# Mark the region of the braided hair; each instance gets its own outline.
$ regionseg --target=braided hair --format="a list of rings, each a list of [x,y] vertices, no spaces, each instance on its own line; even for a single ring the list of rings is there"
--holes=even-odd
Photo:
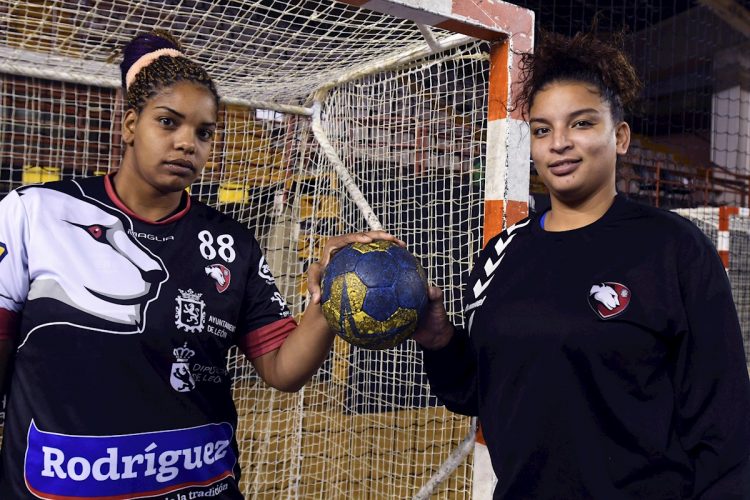
[[[147,32],[137,36],[124,48],[122,61],[120,65],[123,87],[126,93],[126,109],[134,109],[140,113],[147,101],[162,90],[180,81],[189,81],[203,86],[211,92],[213,96],[218,110],[219,96],[213,80],[201,66],[182,55],[176,56],[162,55],[151,62],[137,72],[129,86],[126,81],[128,72],[133,65],[142,57],[148,54],[161,49],[170,49],[182,51],[179,41],[167,33],[159,31]]]
[[[541,43],[535,48],[535,52],[522,55],[521,62],[521,76],[522,88],[517,101],[524,113],[528,113],[538,92],[555,82],[584,82],[596,88],[604,102],[609,104],[614,122],[618,123],[624,120],[625,111],[632,108],[638,98],[642,85],[633,66],[622,49],[622,34],[615,35],[609,43],[598,38],[595,33],[578,33],[571,38],[556,33],[544,32],[540,35]]]

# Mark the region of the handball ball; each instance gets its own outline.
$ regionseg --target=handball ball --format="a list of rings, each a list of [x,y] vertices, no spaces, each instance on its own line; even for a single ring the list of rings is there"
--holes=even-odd
[[[321,301],[324,315],[331,328],[346,341],[356,346],[369,349],[386,349],[396,346],[411,336],[428,301],[426,275],[412,253],[392,242],[380,240],[369,243],[353,243],[335,253],[323,273]]]

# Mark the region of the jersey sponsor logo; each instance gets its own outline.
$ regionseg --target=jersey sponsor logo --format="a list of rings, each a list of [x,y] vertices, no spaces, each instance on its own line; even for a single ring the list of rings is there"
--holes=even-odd
[[[605,282],[598,284],[593,284],[589,291],[588,303],[601,319],[609,319],[622,313],[628,307],[631,297],[631,292],[626,286],[615,282]]]
[[[175,240],[175,236],[163,236],[165,237],[150,234],[150,233],[141,232],[137,232],[132,229],[128,229],[128,234],[137,238],[145,239],[150,241],[163,242]]]
[[[0,262],[6,257],[7,253],[8,253],[6,244],[2,242],[0,242]]]
[[[81,194],[81,198],[49,188],[35,186],[23,191],[23,196],[45,196],[37,202],[44,212],[35,216],[39,225],[34,248],[44,253],[48,271],[32,280],[27,300],[50,299],[63,303],[83,313],[76,315],[75,320],[41,324],[30,331],[18,348],[23,346],[31,334],[38,329],[53,324],[65,324],[99,332],[123,334],[138,334],[145,328],[147,307],[158,297],[162,284],[170,277],[161,259],[139,243],[127,230],[132,228],[130,219],[121,212],[87,196],[78,184],[74,182]],[[109,325],[102,327],[102,319]]]
[[[227,321],[214,316],[209,314],[208,317],[208,323],[206,326],[206,331],[220,338],[226,338],[230,335],[234,333],[236,329],[235,325]]]
[[[266,260],[264,256],[262,256],[259,262],[258,276],[264,279],[266,283],[270,285],[275,283],[275,279],[272,274],[269,265]]]
[[[233,471],[237,458],[231,445],[233,434],[232,426],[228,423],[209,424],[196,427],[135,434],[107,436],[87,436],[62,434],[40,431],[33,420],[29,428],[24,466],[24,476],[27,487],[36,496],[43,499],[134,499],[167,494],[189,487],[208,486],[234,475]]]
[[[223,293],[229,286],[231,279],[231,271],[221,264],[212,264],[205,267],[204,270],[206,274],[215,280],[216,289],[219,293]]]
[[[189,333],[192,332],[203,332],[206,314],[205,309],[205,302],[201,299],[202,293],[197,293],[190,289],[186,291],[179,289],[180,295],[176,299],[177,304],[175,310],[176,317],[175,324],[178,329],[182,329]]]
[[[195,387],[196,383],[192,375],[189,364],[189,360],[194,356],[195,352],[187,347],[187,343],[182,347],[174,348],[173,353],[176,359],[171,368],[170,379],[171,386],[178,392],[191,392]]]
[[[196,383],[211,383],[218,384],[224,382],[229,377],[229,372],[226,368],[221,366],[205,365],[198,363],[193,363],[191,367],[191,372]]]

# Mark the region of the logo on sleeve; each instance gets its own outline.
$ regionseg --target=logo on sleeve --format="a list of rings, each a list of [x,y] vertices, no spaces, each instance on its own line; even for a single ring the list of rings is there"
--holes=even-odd
[[[271,298],[271,302],[275,302],[278,303],[280,310],[279,315],[282,317],[287,317],[291,315],[290,311],[288,310],[286,301],[277,290]]]
[[[628,307],[631,296],[630,290],[624,285],[614,282],[602,282],[591,286],[588,299],[589,304],[601,319],[609,319],[622,313]]]
[[[8,252],[7,251],[7,247],[4,242],[0,242],[0,262],[4,259]]]
[[[231,279],[231,274],[228,268],[227,268],[221,264],[212,264],[204,268],[205,273],[215,280],[216,289],[219,293],[223,293],[229,286]]]
[[[472,272],[473,285],[471,287],[474,300],[465,307],[464,313],[467,314],[471,311],[471,313],[468,317],[468,331],[471,333],[474,318],[477,311],[484,303],[487,296],[485,293],[496,275],[495,274],[506,254],[506,251],[513,240],[518,234],[514,232],[528,225],[531,219],[528,219],[513,225],[505,231],[506,238],[504,240],[502,235],[497,239],[493,248],[488,247],[483,250],[482,257],[484,260],[484,265],[480,268],[477,266]]]
[[[272,274],[270,267],[266,260],[264,256],[262,256],[260,262],[259,260],[259,265],[258,276],[265,280],[267,284],[271,285],[275,283],[275,279]]]

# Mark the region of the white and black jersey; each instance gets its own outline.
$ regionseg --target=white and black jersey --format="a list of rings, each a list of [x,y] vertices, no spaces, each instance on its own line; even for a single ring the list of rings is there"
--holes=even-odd
[[[629,202],[618,195],[609,211],[594,224],[568,232],[545,232],[538,216],[520,222],[490,241],[480,255],[465,292],[466,331],[458,331],[445,349],[423,352],[431,388],[449,409],[479,417],[497,478],[496,499],[627,499],[746,498],[741,482],[749,480],[747,466],[750,442],[750,390],[740,329],[726,273],[712,244],[696,227],[676,214]]]
[[[256,242],[248,230],[229,217],[184,195],[180,210],[156,224],[139,219],[118,200],[109,176],[23,187],[0,201],[0,308],[21,316],[5,423],[0,472],[0,498],[164,498],[237,498],[241,498],[237,485],[239,478],[238,451],[235,433],[237,417],[230,391],[231,378],[226,366],[227,351],[236,344],[252,359],[279,347],[295,324]]]

